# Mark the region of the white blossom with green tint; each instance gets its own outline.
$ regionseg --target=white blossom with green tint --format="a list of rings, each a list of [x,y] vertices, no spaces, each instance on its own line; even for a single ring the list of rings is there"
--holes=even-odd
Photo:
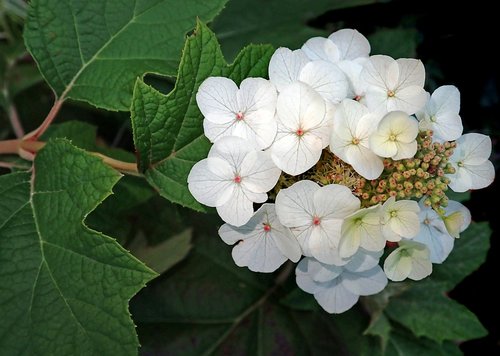
[[[419,215],[420,209],[417,202],[409,200],[402,200],[396,201],[395,197],[390,197],[382,206],[382,218],[383,226],[382,231],[384,236],[388,241],[395,242],[399,241],[403,238],[410,239],[418,235],[420,222],[419,221]]]
[[[430,250],[423,244],[406,240],[402,240],[399,245],[386,259],[384,263],[384,271],[389,279],[396,282],[405,280],[407,278],[414,280],[420,280],[426,277],[432,273],[432,263],[430,259]]]

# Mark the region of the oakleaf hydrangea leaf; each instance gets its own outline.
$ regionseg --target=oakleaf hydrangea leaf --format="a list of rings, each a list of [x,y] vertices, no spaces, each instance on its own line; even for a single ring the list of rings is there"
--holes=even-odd
[[[207,156],[211,144],[203,133],[203,117],[196,104],[195,96],[200,84],[209,76],[227,76],[238,84],[245,78],[251,76],[267,77],[267,65],[274,49],[267,45],[251,45],[242,50],[232,65],[226,63],[214,34],[203,23],[198,22],[195,32],[186,42],[174,91],[165,96],[139,79],[136,83],[131,111],[135,143],[139,159],[139,167],[145,174],[149,183],[159,191],[162,196],[173,202],[201,211],[206,209],[192,197],[187,188],[187,179],[189,171],[194,164]]]
[[[3,319],[0,328],[0,350],[6,354],[26,354],[49,355],[61,354],[84,355],[133,355],[137,353],[138,342],[127,306],[129,300],[136,293],[156,274],[128,253],[113,239],[85,226],[84,220],[89,213],[111,193],[111,189],[121,177],[118,173],[105,165],[98,159],[71,145],[67,140],[58,139],[49,142],[36,156],[32,177],[29,173],[14,173],[0,177],[0,190],[3,198],[0,202],[0,313]]]
[[[142,76],[146,72],[167,75],[175,74],[179,56],[185,34],[191,29],[196,17],[208,21],[218,14],[227,0],[198,1],[194,0],[134,0],[112,1],[90,0],[35,0],[30,2],[29,14],[25,32],[26,45],[38,64],[41,72],[59,98],[70,98],[86,101],[103,108],[115,110],[129,110],[134,82],[138,76]]]

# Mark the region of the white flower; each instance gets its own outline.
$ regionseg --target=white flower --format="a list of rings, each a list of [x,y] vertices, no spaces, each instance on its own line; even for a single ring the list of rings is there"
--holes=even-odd
[[[330,143],[330,150],[337,156],[345,162],[350,164],[363,177],[370,180],[378,178],[382,172],[384,168],[382,159],[370,150],[369,145],[369,137],[376,131],[379,118],[377,115],[371,114],[365,106],[353,100],[345,99],[337,108],[334,115],[334,123]]]
[[[382,233],[381,222],[381,209],[380,204],[372,207],[361,209],[345,218],[342,225],[341,236],[339,244],[340,256],[344,258],[350,257],[356,253],[360,247],[368,251],[382,251],[385,246],[386,240]]]
[[[237,243],[232,251],[232,256],[236,264],[241,267],[248,266],[249,269],[256,272],[272,272],[282,265],[285,261],[289,259],[297,263],[301,256],[301,252],[299,244],[288,228],[281,225],[276,216],[274,204],[264,204],[253,216],[246,224],[240,227],[235,227],[225,223],[219,230],[219,234],[223,241],[230,245]]]
[[[405,113],[401,111],[393,111],[384,116],[379,123],[376,132],[370,136],[370,149],[376,154],[382,157],[389,157],[395,160],[399,160],[413,157],[417,150],[417,145],[416,138],[418,134],[418,124],[416,120]]]
[[[399,247],[392,252],[386,259],[384,263],[384,270],[388,278],[397,282],[409,278],[413,280],[420,280],[428,276],[432,273],[432,266],[429,249],[423,244],[411,241],[404,240],[399,243]]]
[[[420,228],[418,235],[411,241],[419,242],[425,245],[429,248],[431,262],[440,264],[446,259],[453,248],[454,244],[454,239],[447,231],[445,224],[441,217],[431,207],[427,207],[424,203],[425,197],[419,201],[420,213],[419,212]]]
[[[347,77],[349,85],[347,94],[347,98],[353,99],[365,105],[366,105],[365,95],[366,91],[366,82],[362,79],[361,75],[365,62],[369,59],[365,58],[359,58],[359,59],[350,61],[350,60],[341,61],[337,64]]]
[[[324,263],[340,265],[346,264],[349,260],[342,259],[339,254],[339,244],[343,219],[350,214],[358,210],[360,206],[360,202],[347,187],[341,185],[333,184],[322,187],[310,180],[303,180],[294,184],[289,188],[280,190],[276,198],[276,212],[281,223],[290,228],[297,238],[302,249],[304,255],[313,257]]]
[[[426,103],[427,95],[423,88],[425,80],[425,70],[421,61],[414,59],[401,59],[395,60],[389,56],[381,55],[376,55],[370,57],[366,64],[362,73],[362,77],[367,84],[366,98],[366,102],[370,110],[386,112],[395,111],[403,111],[410,115],[422,109]]]
[[[267,192],[272,189],[277,182],[281,172],[273,163],[268,152],[259,151],[253,148],[248,141],[238,137],[227,136],[220,139],[212,147],[207,158],[195,164],[188,175],[188,187],[191,193],[197,201],[208,206],[216,207],[219,214],[224,221],[235,226],[240,226],[246,223],[253,215],[253,203],[264,203],[267,199]]]
[[[399,241],[403,238],[411,239],[418,234],[420,226],[419,215],[420,209],[417,202],[409,200],[402,200],[396,201],[395,197],[391,197],[382,205],[383,229],[382,231],[384,236],[388,241],[395,242]]]
[[[457,146],[449,160],[456,173],[446,175],[450,180],[449,187],[456,192],[464,192],[470,189],[481,189],[491,184],[494,179],[495,173],[494,166],[488,159],[491,154],[492,147],[490,137],[485,135],[476,133],[471,133],[461,136],[456,142]]]
[[[447,230],[450,235],[455,238],[460,238],[459,234],[465,230],[470,225],[471,221],[471,213],[464,205],[457,201],[449,200],[448,205],[444,208],[445,212],[443,219]]]
[[[423,111],[417,112],[416,117],[420,120],[419,125],[420,130],[432,130],[434,139],[441,141],[452,141],[457,139],[462,135],[463,127],[461,119],[459,115],[460,107],[460,94],[458,90],[455,86],[448,85],[437,88],[429,99]]]
[[[197,104],[205,118],[203,123],[205,135],[211,142],[215,142],[222,137],[229,136],[236,136],[246,139],[261,149],[269,147],[275,138],[277,130],[277,124],[274,118],[276,106],[277,95],[276,90],[270,82],[262,78],[248,78],[242,81],[239,89],[232,80],[222,77],[208,77],[200,86],[196,96]]]
[[[323,60],[335,63],[340,61],[349,60],[354,60],[360,58],[367,58],[370,52],[370,45],[367,39],[360,33],[356,30],[350,29],[344,29],[332,33],[328,38],[316,37],[309,39],[302,47],[302,49],[307,56],[312,60]]]
[[[377,263],[368,268],[367,265],[363,266],[357,266],[357,269],[353,268],[350,264],[342,267],[324,264],[312,258],[306,258],[301,260],[296,269],[296,281],[298,286],[306,292],[313,294],[315,298],[325,311],[332,313],[341,313],[346,311],[352,307],[358,300],[360,296],[373,295],[383,290],[387,284],[387,278],[383,271]],[[365,254],[361,250],[358,254]],[[378,261],[379,256],[374,261]]]
[[[328,145],[331,128],[331,113],[327,108],[325,102],[320,95],[307,85],[300,82],[297,82],[286,87],[278,96],[277,109],[278,133],[274,142],[270,149],[273,160],[278,167],[287,173],[293,175],[301,174],[317,163],[321,155],[322,149]]]
[[[301,50],[292,51],[287,48],[278,48],[271,58],[269,66],[269,73],[270,81],[275,85],[279,92],[283,91],[289,85],[298,81],[307,84],[315,90],[326,100],[333,104],[335,104],[346,98],[349,85],[348,81],[342,70],[336,64],[321,60],[310,61]]]

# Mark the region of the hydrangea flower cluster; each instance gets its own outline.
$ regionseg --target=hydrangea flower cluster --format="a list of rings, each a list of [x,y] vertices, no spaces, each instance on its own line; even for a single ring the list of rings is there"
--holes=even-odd
[[[431,274],[433,263],[443,263],[453,248],[454,241],[471,222],[470,212],[462,204],[447,199],[446,191],[463,192],[488,186],[494,180],[494,167],[488,159],[491,153],[491,139],[479,133],[462,134],[463,128],[459,114],[460,96],[458,89],[450,85],[439,87],[431,95],[424,90],[425,70],[421,61],[414,59],[396,59],[383,55],[370,55],[370,43],[357,30],[343,29],[325,38],[313,37],[299,49],[278,48],[269,63],[269,78],[246,78],[239,86],[230,79],[211,76],[202,83],[196,96],[197,103],[202,114],[205,135],[213,144],[207,158],[195,164],[188,177],[189,192],[201,203],[215,208],[225,223],[218,232],[224,242],[234,246],[232,254],[236,264],[257,272],[273,272],[288,260],[296,262],[305,256],[296,267],[296,280],[299,287],[314,296],[320,305],[329,313],[341,313],[352,307],[361,296],[376,294],[385,288],[389,281],[420,280]]]

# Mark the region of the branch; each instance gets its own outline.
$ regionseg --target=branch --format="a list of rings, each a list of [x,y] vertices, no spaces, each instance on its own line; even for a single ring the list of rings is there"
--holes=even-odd
[[[45,146],[46,142],[35,141],[13,140],[6,140],[4,141],[0,141],[0,154],[16,154],[26,158],[27,156],[24,152],[32,153],[33,155],[39,151]],[[90,154],[99,158],[106,164],[120,172],[140,176],[136,163],[126,162],[114,159],[110,157],[97,152],[89,152]]]

